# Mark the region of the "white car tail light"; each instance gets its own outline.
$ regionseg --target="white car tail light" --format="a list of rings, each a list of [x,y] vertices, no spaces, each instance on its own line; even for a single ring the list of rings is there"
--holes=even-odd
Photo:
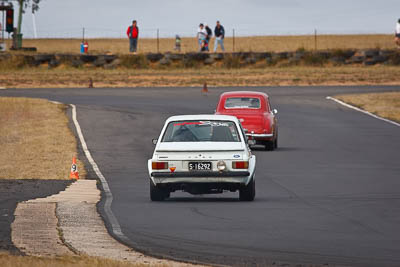
[[[232,162],[232,168],[235,169],[248,169],[249,165],[249,162],[247,161],[236,161]]]
[[[168,162],[152,162],[152,169],[155,170],[161,170],[168,169]]]

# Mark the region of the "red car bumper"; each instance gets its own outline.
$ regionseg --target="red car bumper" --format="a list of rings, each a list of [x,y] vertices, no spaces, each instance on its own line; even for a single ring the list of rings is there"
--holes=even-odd
[[[250,133],[246,133],[246,135],[249,139],[253,139],[257,141],[272,141],[274,138],[274,134],[270,133],[272,134],[264,134]]]

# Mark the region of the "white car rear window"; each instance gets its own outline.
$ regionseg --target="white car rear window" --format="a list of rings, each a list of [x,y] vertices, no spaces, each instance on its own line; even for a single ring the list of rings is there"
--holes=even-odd
[[[243,97],[235,97],[231,98],[227,98],[225,102],[225,108],[228,109],[236,109],[245,108],[258,109],[261,107],[260,100],[259,98]]]
[[[195,120],[191,121],[177,121],[169,123],[162,139],[162,142],[240,142],[240,138],[235,123],[231,121],[204,121]]]

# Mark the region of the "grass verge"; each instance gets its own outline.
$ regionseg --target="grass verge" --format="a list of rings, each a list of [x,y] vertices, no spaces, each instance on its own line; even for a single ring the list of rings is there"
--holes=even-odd
[[[156,87],[167,86],[202,86],[206,81],[209,86],[261,86],[314,85],[400,85],[400,68],[395,66],[379,66],[371,67],[357,66],[318,67],[306,66],[276,67],[251,67],[236,69],[203,68],[199,69],[192,68],[186,69],[117,69],[113,70],[95,69],[79,69],[67,68],[50,70],[39,68],[30,68],[19,70],[5,70],[0,73],[0,87],[13,88],[46,88],[87,87],[91,78],[95,87],[141,87],[152,86]]]
[[[250,51],[257,52],[273,51],[277,52],[284,51],[294,51],[298,49],[302,49],[311,50],[315,49],[315,35],[269,36],[261,36],[235,37],[235,47],[233,47],[233,39],[227,35],[224,42],[226,51],[231,52]],[[341,35],[317,35],[317,50],[336,49],[367,49],[372,48],[391,49],[395,49],[394,36],[391,34],[368,34],[348,35],[345,34]],[[39,53],[79,53],[80,49],[81,39],[53,39],[23,39],[23,46],[28,47],[37,47]],[[129,43],[127,38],[111,38],[103,39],[100,38],[96,39],[89,39],[89,53],[106,53],[129,54]],[[160,52],[174,51],[175,42],[175,38],[160,38],[158,47],[156,38],[140,38],[138,44],[138,49],[139,53],[157,52],[157,46]],[[194,31],[192,38],[188,37],[182,38],[182,52],[191,52],[198,51],[198,44],[196,40]],[[210,49],[212,52],[214,45],[214,38],[212,38],[210,44]],[[7,47],[11,47],[11,40],[6,40]]]
[[[46,257],[22,256],[17,256],[6,253],[0,253],[0,266],[5,267],[74,267],[78,266],[83,267],[139,267],[150,266],[143,264],[135,264],[127,262],[118,261],[107,259],[94,257],[84,256],[66,256],[50,258]]]
[[[349,104],[353,105],[377,115],[400,123],[400,92],[385,92],[383,93],[375,93],[361,94],[339,95],[334,97]]]
[[[46,100],[39,99],[0,97],[0,146],[2,150],[0,154],[0,178],[5,179],[68,179],[73,156],[77,156],[77,141],[68,126],[68,119],[65,112],[67,106],[65,105],[52,103]],[[78,160],[78,169],[82,178],[86,175],[82,162]]]

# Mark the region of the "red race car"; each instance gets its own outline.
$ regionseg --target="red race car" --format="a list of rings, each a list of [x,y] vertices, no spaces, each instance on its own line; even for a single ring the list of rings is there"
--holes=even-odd
[[[257,144],[265,145],[265,150],[273,150],[277,148],[278,144],[278,131],[276,113],[277,115],[277,110],[271,108],[268,95],[262,92],[240,91],[235,91],[233,92],[226,92],[221,95],[216,110],[216,114],[236,116],[240,121],[249,139],[254,139]]]

